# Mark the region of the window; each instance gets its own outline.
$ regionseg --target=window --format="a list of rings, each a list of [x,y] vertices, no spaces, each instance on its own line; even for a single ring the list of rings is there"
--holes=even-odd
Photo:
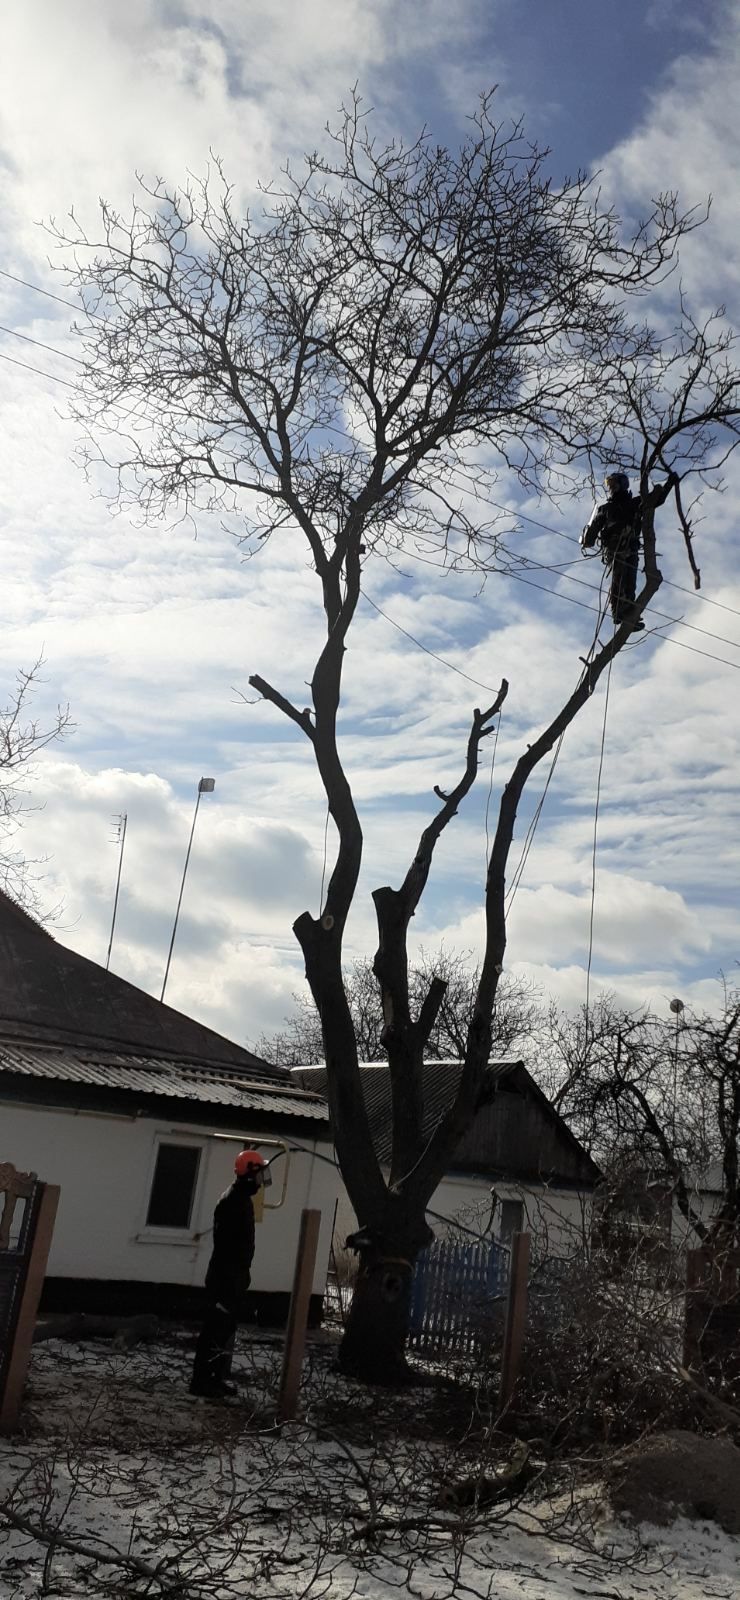
[[[178,1228],[189,1229],[200,1162],[201,1148],[180,1143],[159,1143],[146,1220],[146,1227]]]
[[[522,1201],[514,1200],[502,1200],[501,1205],[500,1228],[500,1242],[508,1246],[511,1244],[512,1235],[516,1232],[521,1232],[524,1218],[524,1207]]]

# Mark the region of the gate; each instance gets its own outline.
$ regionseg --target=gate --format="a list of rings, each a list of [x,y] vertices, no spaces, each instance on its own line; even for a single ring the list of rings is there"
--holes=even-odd
[[[431,1354],[458,1355],[478,1354],[491,1346],[497,1314],[503,1329],[510,1265],[510,1250],[492,1240],[473,1240],[462,1242],[452,1239],[442,1239],[435,1242],[417,1257],[412,1282],[409,1344],[411,1349]]]
[[[35,1321],[48,1258],[60,1189],[39,1182],[34,1174],[20,1173],[10,1163],[0,1164],[0,1322],[0,1433],[12,1429],[18,1417],[29,1359]]]

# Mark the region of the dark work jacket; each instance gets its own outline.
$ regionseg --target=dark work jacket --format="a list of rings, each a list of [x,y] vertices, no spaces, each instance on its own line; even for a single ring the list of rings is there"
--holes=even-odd
[[[210,1296],[227,1304],[229,1309],[236,1308],[249,1287],[251,1266],[255,1247],[255,1223],[252,1196],[256,1189],[250,1179],[236,1178],[228,1190],[222,1196],[215,1207],[213,1232],[213,1249],[206,1275],[206,1289]]]
[[[611,560],[615,555],[625,555],[637,550],[641,534],[642,502],[641,497],[632,495],[628,489],[612,495],[597,507],[584,531],[582,545],[587,549],[600,542],[605,559]],[[649,504],[656,508],[663,504],[673,486],[673,479],[668,479],[665,484],[652,490],[649,497]]]

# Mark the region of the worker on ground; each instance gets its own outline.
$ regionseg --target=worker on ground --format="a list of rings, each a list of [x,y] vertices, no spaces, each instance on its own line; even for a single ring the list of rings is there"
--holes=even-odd
[[[620,471],[608,472],[603,482],[609,498],[596,507],[581,536],[580,543],[584,554],[599,541],[603,562],[611,573],[609,602],[615,627],[626,621],[635,602],[643,504],[641,497],[631,494],[627,475]],[[678,480],[676,474],[670,473],[666,483],[650,491],[648,503],[651,509],[661,506]],[[644,629],[643,618],[636,618],[631,631],[635,632]]]
[[[213,1227],[213,1248],[205,1279],[206,1310],[196,1349],[190,1393],[212,1399],[226,1399],[237,1392],[229,1381],[234,1335],[244,1308],[255,1244],[255,1222],[253,1198],[259,1189],[271,1181],[268,1167],[263,1156],[255,1150],[245,1149],[235,1158],[235,1179],[216,1204]]]

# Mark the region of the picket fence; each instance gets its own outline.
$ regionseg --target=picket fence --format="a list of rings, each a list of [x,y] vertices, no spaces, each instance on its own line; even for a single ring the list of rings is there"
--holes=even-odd
[[[417,1258],[412,1281],[410,1332],[410,1349],[429,1354],[459,1356],[478,1354],[491,1344],[497,1316],[503,1321],[510,1271],[510,1250],[492,1240],[459,1240],[446,1238],[435,1242]]]

